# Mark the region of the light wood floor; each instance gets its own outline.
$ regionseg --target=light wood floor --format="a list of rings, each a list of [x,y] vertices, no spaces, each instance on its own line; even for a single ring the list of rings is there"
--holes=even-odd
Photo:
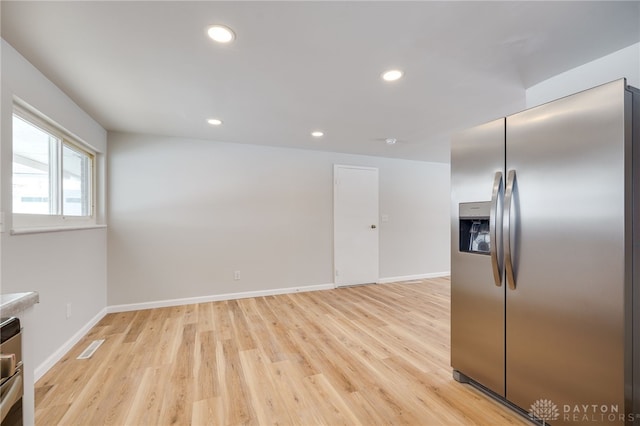
[[[36,384],[36,425],[233,425],[237,424],[346,425],[385,425],[400,424],[423,425],[527,425],[525,420],[471,387],[453,381],[449,364],[449,279],[435,279],[414,282],[363,286],[332,290],[182,306],[107,315],[90,333]],[[107,339],[93,357],[87,360],[74,359],[95,339]]]

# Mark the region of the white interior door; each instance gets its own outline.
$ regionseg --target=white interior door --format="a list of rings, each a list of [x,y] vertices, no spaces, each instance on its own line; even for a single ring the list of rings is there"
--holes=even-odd
[[[352,166],[334,165],[334,261],[335,269],[334,274],[336,286],[375,283],[379,279],[378,216],[378,169]]]

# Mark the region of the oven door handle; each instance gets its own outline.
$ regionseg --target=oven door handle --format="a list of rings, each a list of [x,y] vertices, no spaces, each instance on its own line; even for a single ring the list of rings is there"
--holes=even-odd
[[[4,420],[15,403],[22,397],[23,391],[23,387],[22,370],[19,370],[14,376],[3,385],[0,391],[1,395],[0,408],[0,415],[1,419],[0,422]]]

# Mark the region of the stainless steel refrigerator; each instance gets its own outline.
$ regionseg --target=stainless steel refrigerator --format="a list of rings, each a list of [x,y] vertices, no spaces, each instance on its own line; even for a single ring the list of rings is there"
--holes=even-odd
[[[640,338],[640,328],[640,94],[622,79],[460,132],[453,138],[451,151],[452,229],[451,362],[456,380],[478,385],[527,415],[553,425],[604,424],[640,424]]]

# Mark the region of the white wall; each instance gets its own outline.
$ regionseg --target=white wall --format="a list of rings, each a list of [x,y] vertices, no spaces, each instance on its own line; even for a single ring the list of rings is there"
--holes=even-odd
[[[531,87],[526,90],[526,104],[528,108],[593,87],[625,77],[629,85],[640,88],[640,42],[633,45],[593,61],[560,74]]]
[[[34,369],[44,364],[59,349],[95,317],[106,309],[106,230],[102,229],[21,235],[10,235],[11,221],[11,189],[12,157],[12,106],[14,97],[20,98],[83,141],[90,144],[100,153],[99,160],[103,166],[106,150],[106,131],[102,128],[8,44],[3,39],[1,45],[0,162],[0,206],[5,215],[5,229],[0,238],[1,251],[0,292],[5,293],[29,291],[39,291],[41,301],[29,313],[29,347],[25,347],[30,361],[25,370],[25,404],[33,404],[33,389]],[[66,320],[66,303],[72,303],[72,317]],[[26,412],[25,424],[32,424],[32,412]],[[100,197],[104,197],[104,181],[99,183]]]
[[[377,167],[380,171],[380,213],[389,215],[389,221],[380,225],[380,278],[445,273],[449,270],[449,165],[441,164],[197,140],[116,133],[109,133],[109,206],[108,255],[109,305],[117,305],[328,284],[333,283],[333,163]],[[233,270],[241,270],[241,280],[233,281]]]
[[[448,203],[450,199],[450,168],[449,164],[428,163],[411,161],[385,160],[354,156],[347,160],[357,164],[371,160],[379,168],[380,214],[389,216],[389,222],[380,222],[380,276],[383,281],[413,274],[435,274],[450,273],[450,215]]]

